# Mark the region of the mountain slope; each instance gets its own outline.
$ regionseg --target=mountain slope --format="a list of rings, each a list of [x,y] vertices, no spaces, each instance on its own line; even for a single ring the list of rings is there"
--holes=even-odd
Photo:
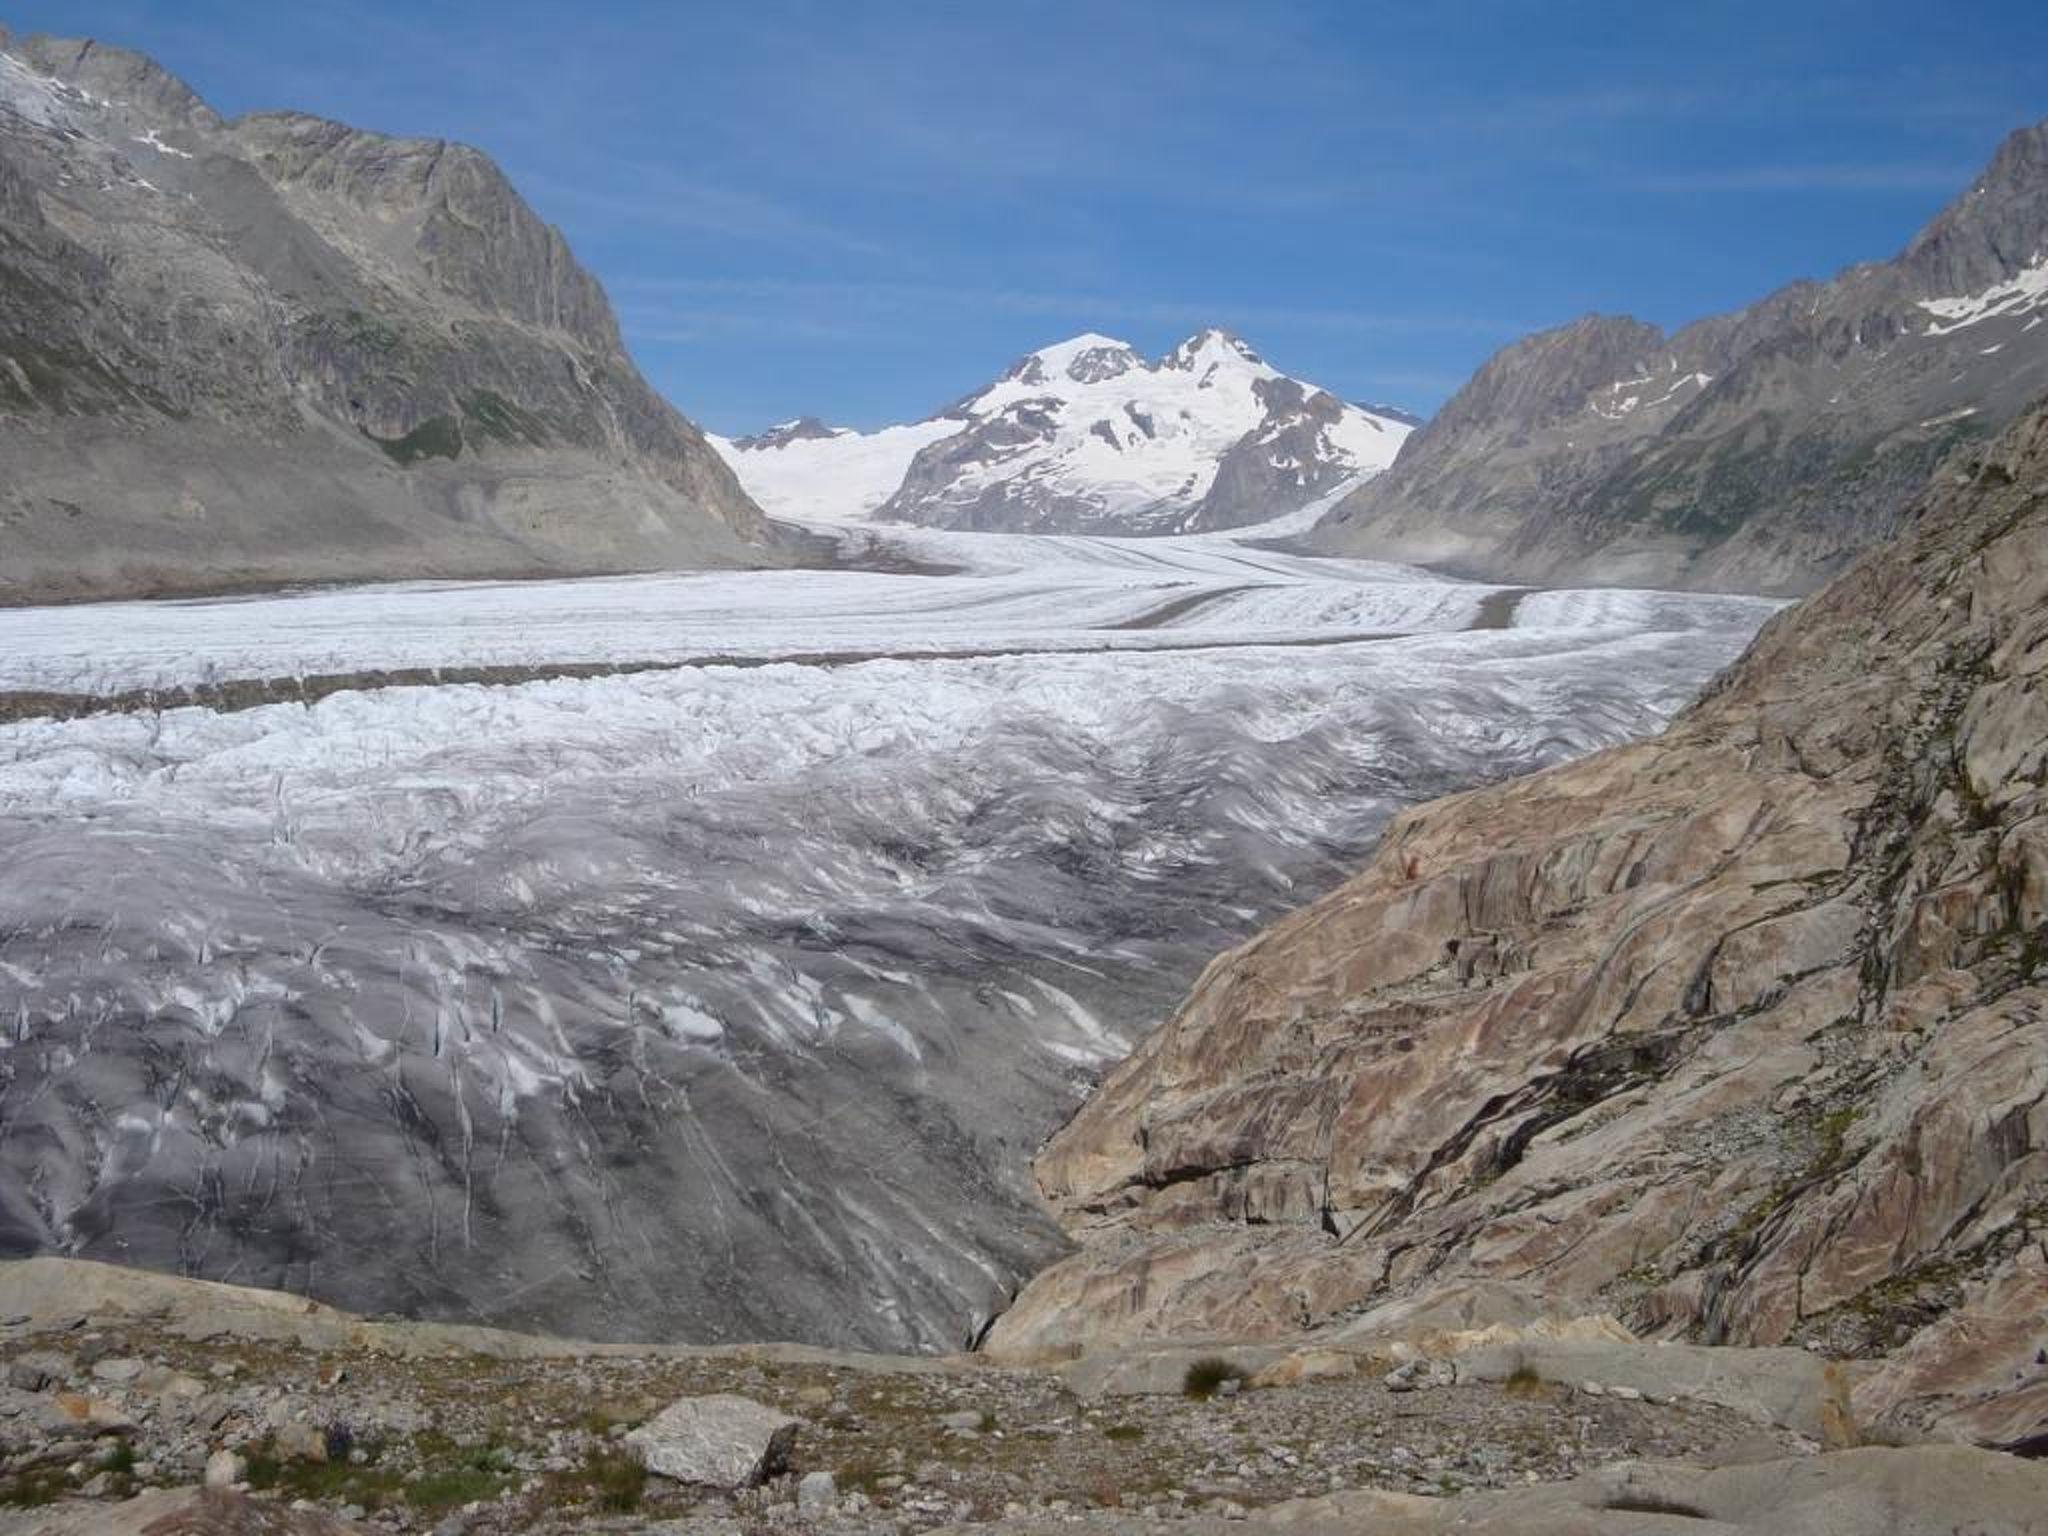
[[[0,601],[334,578],[535,573],[761,561],[766,524],[699,432],[649,389],[627,357],[603,291],[484,155],[456,144],[393,139],[290,113],[225,121],[151,60],[97,43],[0,36],[0,458]]]
[[[1189,338],[1154,364],[1124,343],[1089,333],[1026,355],[990,385],[927,421],[864,435],[802,419],[753,438],[719,444],[752,493],[777,514],[822,518],[865,516],[959,529],[1020,532],[1187,532],[1243,525],[1304,506],[1356,474],[1376,472],[1390,462],[1414,423],[1398,413],[1363,409],[1278,372],[1238,339],[1213,329]]]
[[[2048,386],[2048,123],[2012,134],[1981,177],[1890,262],[1853,267],[1826,284],[1795,283],[1746,310],[1701,321],[1669,335],[1632,319],[1592,316],[1518,342],[1496,354],[1406,447],[1396,465],[1338,508],[1315,535],[1326,551],[1432,562],[1515,580],[1595,581],[1795,594],[1810,590],[1898,527],[1899,516],[1934,464],[1960,441],[1994,433]]]
[[[1338,1326],[1383,1302],[1438,1302],[1491,1284],[1531,1292],[1548,1311],[1614,1310],[1640,1330],[1742,1344],[1808,1343],[1835,1353],[1886,1358],[1856,1389],[1860,1414],[2000,1444],[2041,1444],[2048,1430],[2048,793],[2048,410],[2027,417],[1978,462],[1955,460],[1918,507],[1909,533],[1767,627],[1749,653],[1662,737],[1417,809],[1397,820],[1364,874],[1211,965],[1181,1010],[1114,1073],[1039,1158],[1038,1180],[1085,1251],[1038,1277],[996,1327],[995,1344],[1016,1351],[1149,1335],[1230,1336]]]

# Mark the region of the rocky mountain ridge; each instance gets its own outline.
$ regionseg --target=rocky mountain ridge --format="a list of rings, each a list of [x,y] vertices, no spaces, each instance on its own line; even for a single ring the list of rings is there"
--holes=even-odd
[[[1607,1312],[1650,1335],[1749,1345],[1795,1343],[1857,1362],[1857,1422],[2017,1448],[2048,1445],[2048,767],[2048,411],[2036,411],[1994,444],[1956,457],[1910,513],[1908,533],[1766,627],[1751,651],[1662,736],[1404,813],[1362,875],[1211,965],[1183,1008],[1120,1066],[1038,1159],[1038,1180],[1083,1251],[1038,1276],[993,1329],[991,1347],[1020,1355],[1154,1337],[1339,1336],[1432,1308],[1473,1325],[1550,1313]]]
[[[99,42],[0,35],[0,453],[10,473],[0,495],[0,600],[117,595],[320,579],[528,574],[773,561],[765,521],[700,433],[647,387],[625,352],[603,291],[483,154],[458,144],[384,137],[294,113],[224,119],[153,61]]]
[[[1795,282],[1747,309],[1702,320],[1669,334],[1637,320],[1594,314],[1501,350],[1406,446],[1395,466],[1340,505],[1317,531],[1315,543],[1329,552],[1421,561],[1502,579],[1727,589],[1793,595],[1814,589],[1861,551],[1890,536],[1927,473],[1958,443],[1994,434],[2048,386],[2048,121],[2011,134],[1980,177],[1890,261],[1852,267],[1826,283]]]
[[[813,518],[865,517],[976,531],[1136,533],[1191,532],[1239,526],[1297,509],[1392,461],[1415,418],[1383,408],[1361,408],[1273,368],[1239,338],[1212,328],[1189,337],[1155,362],[1122,341],[1088,333],[1025,355],[995,381],[925,421],[862,434],[805,418],[719,445],[752,493],[774,512]]]

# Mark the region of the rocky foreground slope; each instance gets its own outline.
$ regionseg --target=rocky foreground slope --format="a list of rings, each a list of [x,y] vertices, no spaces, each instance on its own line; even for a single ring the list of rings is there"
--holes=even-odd
[[[1563,580],[1793,594],[1811,591],[1860,552],[1891,536],[1925,476],[1958,442],[1993,435],[2048,386],[2048,121],[2012,134],[1980,177],[1890,261],[1852,267],[1827,283],[1795,282],[1747,309],[1702,320],[1669,334],[1632,318],[1594,315],[1520,341],[1498,353],[1404,448],[1396,464],[1338,508],[1317,533],[1327,551],[1438,563],[1510,580]]]
[[[1838,1448],[1805,1432],[1799,1394],[1749,1392],[1793,1379],[1780,1361],[1730,1349],[1718,1375],[1640,1389],[1592,1374],[1564,1383],[1529,1369],[1489,1374],[1391,1337],[1370,1348],[1114,1354],[1056,1367],[999,1367],[980,1357],[906,1359],[770,1347],[712,1350],[590,1344],[436,1325],[364,1321],[296,1298],[53,1259],[0,1265],[0,1536],[326,1536],[430,1529],[439,1536],[555,1536],[568,1531],[713,1536],[755,1531],[907,1536],[937,1529],[1076,1533],[1371,1532],[1378,1536],[1493,1531],[1522,1536],[1952,1536],[2020,1536],[2048,1529],[2048,1466],[1969,1447]]]
[[[1084,1250],[1036,1278],[995,1328],[992,1346],[1017,1355],[1141,1338],[1357,1332],[1400,1315],[1448,1315],[1470,1323],[1605,1312],[1650,1335],[1746,1345],[1798,1344],[1851,1361],[1856,1423],[2036,1450],[2048,1445],[2048,637],[2048,413],[2035,413],[1977,456],[1952,459],[1912,513],[1909,533],[1767,627],[1747,656],[1661,737],[1405,813],[1355,880],[1212,964],[1181,1011],[1122,1065],[1038,1160],[1039,1182]]]
[[[150,59],[93,42],[0,36],[0,602],[354,578],[525,574],[744,563],[768,560],[763,518],[701,434],[649,388],[628,358],[602,289],[484,155],[458,144],[382,137],[295,113],[224,119]]]

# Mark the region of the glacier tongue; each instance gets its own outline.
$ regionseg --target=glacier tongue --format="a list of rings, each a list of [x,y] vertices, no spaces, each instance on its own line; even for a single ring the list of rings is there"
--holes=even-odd
[[[0,688],[94,688],[454,663],[530,668],[668,658],[659,670],[484,685],[381,687],[238,710],[137,710],[0,727],[0,1252],[55,1250],[307,1291],[345,1305],[610,1337],[788,1338],[890,1349],[960,1346],[1061,1243],[1027,1186],[1026,1159],[1107,1061],[1172,1004],[1209,956],[1338,879],[1401,803],[1650,730],[1742,645],[1770,604],[1650,593],[1513,595],[1389,567],[1288,557],[1223,535],[1172,539],[1010,538],[909,530],[907,552],[960,573],[911,578],[832,571],[513,585],[436,585],[0,614]],[[729,661],[690,661],[722,632]]]

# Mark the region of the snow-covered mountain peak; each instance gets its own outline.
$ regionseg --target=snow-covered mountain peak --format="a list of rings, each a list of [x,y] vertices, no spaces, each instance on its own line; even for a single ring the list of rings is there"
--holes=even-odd
[[[1086,333],[1027,354],[1008,370],[1003,379],[1028,384],[1055,384],[1058,380],[1082,384],[1096,383],[1148,366],[1140,355],[1128,342],[1094,333]]]
[[[722,446],[750,492],[772,512],[795,517],[864,517],[1006,531],[1168,532],[1234,526],[1290,513],[1345,479],[1373,473],[1390,463],[1413,423],[1351,405],[1319,387],[1281,374],[1240,338],[1213,326],[1193,334],[1154,363],[1117,338],[1088,332],[1025,354],[992,383],[925,422],[872,434],[844,433],[802,421]]]
[[[1160,361],[1159,368],[1200,373],[1214,367],[1236,367],[1247,365],[1270,377],[1274,372],[1252,347],[1231,332],[1217,327],[1209,327],[1198,332],[1178,344]]]

